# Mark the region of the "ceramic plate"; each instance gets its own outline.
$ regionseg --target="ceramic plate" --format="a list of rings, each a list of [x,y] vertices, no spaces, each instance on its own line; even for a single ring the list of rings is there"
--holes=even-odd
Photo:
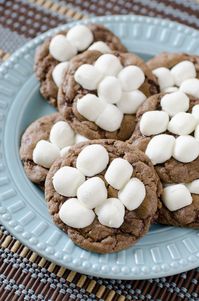
[[[83,273],[108,278],[131,279],[143,279],[170,275],[185,271],[199,266],[199,231],[188,229],[181,229],[156,225],[151,227],[150,232],[133,247],[118,253],[109,255],[100,255],[88,252],[74,245],[68,237],[53,224],[48,213],[43,193],[26,178],[19,156],[19,146],[21,134],[30,123],[41,116],[51,113],[55,110],[43,100],[39,92],[39,84],[33,73],[33,64],[35,48],[46,38],[61,30],[71,27],[75,23],[70,23],[47,32],[31,41],[19,50],[7,61],[0,68],[0,193],[0,222],[18,239],[24,244],[48,259],[70,269]],[[115,32],[122,40],[129,50],[137,53],[146,59],[162,51],[182,51],[199,54],[199,33],[192,29],[169,21],[137,16],[108,16],[106,17],[94,18],[83,23],[91,22],[102,23]]]

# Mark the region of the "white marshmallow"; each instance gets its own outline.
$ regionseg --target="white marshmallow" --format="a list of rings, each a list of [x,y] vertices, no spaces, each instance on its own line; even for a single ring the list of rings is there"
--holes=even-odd
[[[86,94],[86,95],[82,97],[83,98],[77,100],[77,111],[84,117],[90,121],[96,121],[96,120],[99,116],[105,109],[107,105],[107,104],[100,100],[96,95],[92,94]]]
[[[124,206],[120,200],[116,198],[109,198],[99,206],[95,208],[95,211],[98,217],[99,222],[103,225],[108,226],[106,227],[118,228],[123,224],[124,220],[125,209]]]
[[[118,190],[122,188],[130,179],[132,175],[133,171],[133,167],[132,166],[127,160],[121,158],[117,158],[113,160],[109,166],[105,174],[105,178],[108,183],[114,188]]]
[[[77,195],[77,190],[80,185],[84,183],[85,179],[84,175],[77,169],[73,167],[67,166],[63,166],[65,167],[62,167],[54,174],[53,179],[53,184],[54,188],[58,194],[68,197],[72,197]]]
[[[118,196],[118,197],[122,202],[127,209],[131,211],[137,209],[141,204],[144,200],[146,195],[146,190],[144,184],[139,179],[134,177],[135,178],[130,179],[128,183],[125,185],[123,189],[119,191]]]
[[[99,83],[98,87],[97,92],[100,99],[108,103],[117,103],[120,99],[122,94],[122,90],[120,82],[116,77],[112,76],[107,76]]]
[[[76,71],[74,77],[76,82],[80,84],[84,89],[92,90],[96,90],[99,82],[101,80],[102,76],[101,74],[95,66],[88,64],[82,64]]]
[[[106,200],[107,196],[107,190],[104,181],[99,177],[92,177],[86,181],[78,188],[77,193],[77,198],[88,208],[92,209],[100,205]]]
[[[100,114],[95,122],[99,127],[107,131],[112,132],[113,132],[119,129],[121,125],[123,118],[123,114],[115,105],[111,104],[107,104],[107,105],[104,110]]]
[[[88,46],[92,43],[94,38],[93,37],[92,31],[86,26],[84,25],[76,25],[69,30],[66,36],[67,40],[73,45],[77,48],[78,51],[82,51],[88,48]]]
[[[163,92],[163,88],[164,89],[174,86],[174,80],[172,75],[169,69],[164,67],[160,67],[160,68],[155,69],[151,72],[157,77],[161,92],[162,90]]]
[[[148,111],[143,114],[140,121],[140,130],[143,135],[149,136],[158,134],[166,131],[169,121],[169,114],[163,111]]]
[[[193,115],[189,113],[181,112],[180,112],[171,118],[171,119],[168,125],[168,130],[172,133],[179,135],[187,135],[193,132],[195,128],[196,124],[196,121]]]
[[[137,90],[144,82],[145,79],[145,75],[141,68],[140,68],[136,66],[127,66],[120,71],[118,75],[118,79],[120,80],[123,90],[124,91],[128,92],[133,90]]]
[[[102,41],[96,41],[98,42],[94,42],[88,49],[89,50],[95,50],[99,51],[104,54],[106,53],[110,53],[111,51],[110,47],[105,43]]]
[[[181,91],[194,97],[199,98],[199,79],[195,79],[197,78],[193,79],[190,79],[186,80],[182,83],[180,87],[180,91]]]
[[[94,65],[99,71],[101,73],[104,75],[113,75],[113,76],[118,74],[121,69],[123,68],[120,62],[120,61],[115,55],[111,54],[103,54],[97,59]]]
[[[177,92],[170,93],[165,95],[161,98],[161,104],[162,110],[167,112],[170,116],[173,116],[179,112],[186,112],[189,108],[189,98],[182,92],[181,91],[177,91]]]
[[[52,38],[52,39],[49,46],[49,51],[52,56],[57,60],[61,62],[69,60],[74,56],[77,54],[77,49],[68,41],[64,35],[59,34]]]
[[[60,62],[62,63],[57,64],[53,70],[52,73],[52,77],[57,87],[61,87],[60,86],[62,82],[65,71],[67,70],[69,66],[69,62]]]
[[[175,85],[180,86],[184,80],[197,77],[196,76],[196,72],[195,67],[193,63],[189,61],[183,61],[177,64],[171,69],[171,73],[173,77]]]
[[[67,146],[72,146],[70,145],[74,144],[75,134],[73,130],[67,122],[63,121],[57,121],[59,122],[55,123],[51,129],[49,139],[51,143],[55,145],[61,149]]]
[[[195,118],[198,124],[199,124],[199,104],[198,104],[194,106],[193,106],[192,110],[192,114]]]
[[[91,144],[93,145],[86,146],[80,153],[77,158],[76,165],[77,168],[86,176],[87,176],[91,177],[100,173],[105,169],[109,161],[109,156],[107,151],[102,145],[96,144]]]
[[[33,159],[34,163],[35,163],[42,166],[46,168],[50,168],[54,161],[60,156],[60,152],[58,147],[49,142],[44,140],[39,140],[41,141],[38,141],[33,151]]]
[[[70,150],[71,146],[69,146],[62,148],[60,151],[60,156],[63,157],[67,154],[68,154],[69,150]]]
[[[199,143],[194,137],[187,135],[183,136],[178,136],[180,137],[176,138],[175,145],[173,151],[173,157],[177,160],[184,163],[192,162],[193,161],[198,157],[199,153]]]
[[[175,142],[175,138],[173,136],[165,134],[159,134],[161,135],[154,136],[150,141],[148,144],[145,152],[146,154],[151,160],[153,164],[154,165],[158,164],[163,163],[171,158]]]
[[[183,184],[174,184],[176,185],[171,185],[167,187],[165,187],[163,192],[162,199],[163,202],[166,207],[171,211],[175,211],[187,206],[191,204],[192,202],[192,197],[187,187]]]
[[[59,211],[59,216],[63,223],[70,227],[77,228],[84,228],[90,225],[91,225],[95,218],[95,214],[94,214],[93,210],[87,208],[79,201],[75,198],[71,198],[69,199],[63,203]]]
[[[199,141],[199,125],[197,125],[195,129],[194,136],[197,141]]]
[[[199,179],[197,179],[187,184],[186,185],[190,192],[191,193],[195,194],[199,194]]]
[[[90,140],[85,137],[79,134],[76,134],[75,139],[75,143],[79,143],[84,142]]]
[[[174,87],[163,88],[161,91],[165,93],[169,93],[178,91],[179,89],[177,87],[173,86]]]
[[[123,92],[121,97],[118,103],[117,104],[118,108],[125,114],[135,114],[142,103],[146,100],[146,97],[141,91],[137,90],[133,90],[135,91],[127,92]]]

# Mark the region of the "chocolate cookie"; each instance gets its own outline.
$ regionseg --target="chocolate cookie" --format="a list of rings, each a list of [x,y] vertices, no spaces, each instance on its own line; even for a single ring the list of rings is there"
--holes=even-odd
[[[50,115],[42,117],[30,124],[24,133],[21,140],[20,155],[21,159],[23,163],[25,172],[30,180],[38,185],[42,188],[44,187],[44,183],[50,166],[51,162],[46,162],[46,153],[52,154],[51,161],[67,152],[70,143],[73,144],[77,142],[77,138],[80,142],[84,137],[80,137],[80,135],[75,135],[74,131],[70,127],[64,119],[59,113],[55,113]],[[48,142],[50,138],[53,143]],[[42,153],[44,149],[44,159]],[[53,127],[55,130],[51,131]],[[64,142],[67,146],[65,147]],[[56,127],[52,126],[56,125]]]
[[[123,53],[115,52],[103,55],[97,51],[86,51],[71,60],[69,69],[65,74],[62,84],[59,89],[58,96],[58,108],[60,112],[73,126],[79,133],[91,139],[99,139],[103,138],[110,139],[127,140],[131,135],[135,126],[135,114],[139,106],[147,97],[156,93],[159,89],[155,78],[142,59],[131,53]],[[92,106],[93,110],[89,110]]]
[[[45,186],[45,197],[48,204],[49,211],[52,216],[54,221],[77,245],[88,250],[100,253],[112,253],[126,248],[136,243],[138,239],[144,235],[148,230],[156,211],[158,202],[158,198],[161,192],[161,186],[159,180],[151,163],[145,155],[140,151],[132,146],[128,146],[123,142],[111,140],[96,140],[87,142],[72,147],[66,156],[57,160],[51,167],[46,179]],[[103,205],[96,207],[95,212],[97,212],[95,217],[93,210],[89,209],[89,218],[92,218],[87,226],[81,224],[81,218],[73,217],[76,227],[72,227],[63,222],[63,218],[64,214],[68,214],[69,219],[73,216],[74,212],[67,212],[60,211],[63,205],[73,201],[78,202],[78,199],[71,199],[63,195],[67,195],[66,189],[69,192],[71,185],[64,185],[62,195],[54,189],[61,189],[61,184],[57,180],[59,172],[70,165],[77,174],[80,170],[86,174],[90,173],[90,176],[86,176],[82,183],[81,175],[80,179],[82,185],[78,184],[73,197],[77,194],[79,199],[83,202],[86,196],[87,206],[94,209],[95,205],[91,206],[101,194],[103,199],[102,191],[96,185],[97,193],[88,189],[88,184],[89,180],[100,180],[103,184],[107,194],[106,196],[110,202],[120,202],[119,206],[125,207],[118,199],[118,194],[122,200],[122,197],[115,188],[117,176],[110,178],[114,167],[112,163],[112,171],[110,171],[110,164],[117,158],[123,158],[122,162],[128,170],[134,168],[128,176],[128,171],[119,176],[120,181],[123,176],[130,178],[131,176],[144,186],[145,194],[139,201],[139,204],[135,205],[137,201],[137,196],[132,193],[131,200],[126,206],[133,206],[137,209],[131,210],[125,209],[122,222],[118,218],[124,208],[119,208],[120,212],[115,213],[114,208],[107,213]],[[103,170],[98,169],[101,160],[104,155],[98,156],[97,162],[90,152],[85,167],[86,171],[82,169],[85,158],[85,152],[83,155],[81,150],[88,151],[88,146],[96,147],[96,144],[98,148],[103,146],[103,151],[107,153],[108,157],[107,165],[109,165],[109,175],[107,172],[107,167],[103,166]],[[114,213],[110,222],[108,215]],[[92,164],[91,160],[95,160],[96,164]],[[109,221],[109,226],[103,225]],[[82,216],[88,214],[86,211]],[[113,223],[118,223],[112,227]],[[77,228],[77,224],[82,227]],[[78,181],[71,180],[73,183]],[[123,190],[123,198],[125,193]]]
[[[176,90],[178,86],[184,92],[190,94],[195,97],[199,98],[199,92],[196,94],[191,94],[189,89],[187,91],[187,84],[192,78],[195,85],[199,86],[199,80],[194,80],[199,78],[199,56],[182,53],[171,53],[163,52],[153,58],[147,62],[148,67],[152,70],[154,74],[157,78],[159,83],[161,92],[168,92]]]
[[[186,163],[178,160],[172,156],[164,162],[155,164],[155,168],[162,182],[167,183],[188,183],[198,178],[199,178],[199,159],[198,155],[194,160]],[[155,125],[156,129],[161,131],[157,135],[155,134],[147,136],[142,133],[140,129],[140,125],[142,117],[146,112],[155,111],[161,111],[161,99],[165,96],[170,94],[160,93],[152,96],[148,98],[140,108],[137,113],[137,124],[134,132],[132,137],[127,141],[137,147],[144,152],[145,152],[150,141],[156,136],[160,136],[160,134],[167,134],[173,137],[177,138],[179,134],[172,133],[166,128],[165,130],[161,130],[159,126]],[[199,100],[192,97],[189,97],[190,102],[186,112],[191,112],[193,107],[199,104]],[[161,127],[163,124],[163,120],[161,116],[160,125]],[[179,92],[174,92],[169,95],[175,95]],[[157,117],[154,119],[153,117],[153,121],[157,121]],[[189,134],[193,135],[193,131]],[[182,97],[180,93],[179,97]],[[178,101],[178,98],[175,99]]]
[[[54,68],[61,62],[55,58],[50,54],[49,49],[50,42],[52,41],[52,38],[49,38],[44,41],[44,43],[38,47],[36,52],[35,59],[35,67],[34,67],[37,77],[40,82],[40,91],[44,98],[48,100],[52,104],[57,107],[57,97],[58,87],[53,79],[52,74]],[[90,44],[88,40],[88,47],[87,45],[81,50],[77,49],[78,53],[79,53],[87,49],[90,45],[92,43],[99,41],[105,42],[107,46],[103,45],[104,46],[93,44],[92,48],[103,48],[102,51],[109,50],[105,48],[110,48],[111,50],[115,50],[125,52],[126,48],[122,44],[119,38],[113,33],[108,29],[101,25],[95,24],[90,24],[85,26],[91,31],[92,35],[90,42]],[[81,36],[80,30],[78,29],[79,32],[74,33],[80,38]],[[68,31],[59,33],[65,35],[66,35]],[[82,40],[85,40],[84,35]],[[62,62],[68,60],[61,60]],[[73,54],[75,55],[75,51]]]

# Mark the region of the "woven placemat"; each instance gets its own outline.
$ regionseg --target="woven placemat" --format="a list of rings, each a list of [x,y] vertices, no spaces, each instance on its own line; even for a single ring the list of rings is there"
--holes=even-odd
[[[82,275],[51,263],[23,245],[19,241],[12,237],[8,231],[2,226],[0,226],[0,301],[43,300],[53,301],[64,300],[100,300],[115,301],[132,300],[173,301],[180,300],[199,301],[199,269],[195,269],[191,271],[173,276],[164,278],[141,281],[132,281],[110,280],[103,279]],[[133,0],[129,1],[121,0],[67,0],[63,1],[41,0],[0,0],[0,62],[4,61],[18,48],[26,42],[40,33],[56,26],[70,21],[83,19],[93,15],[118,14],[127,14],[131,13],[144,15],[155,16],[171,19],[193,27],[199,30],[199,1],[179,0],[166,0],[162,1],[154,0]]]

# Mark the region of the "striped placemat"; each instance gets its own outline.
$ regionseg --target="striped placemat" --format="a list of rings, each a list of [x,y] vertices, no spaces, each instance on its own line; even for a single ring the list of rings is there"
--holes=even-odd
[[[195,269],[191,271],[174,276],[142,281],[132,281],[110,280],[103,279],[82,275],[51,263],[26,247],[13,237],[10,234],[3,226],[0,226],[0,301],[43,300],[53,301],[66,300],[100,300],[115,301],[132,300],[173,301],[182,300],[199,301],[199,269]],[[65,1],[47,0],[0,0],[0,62],[4,61],[18,48],[29,40],[42,32],[61,24],[74,20],[78,20],[88,18],[93,15],[118,14],[127,14],[131,13],[145,15],[162,17],[177,21],[193,27],[199,30],[199,0],[192,1],[188,0],[166,0],[162,1],[154,0],[93,0],[89,1],[85,0],[69,0]]]

